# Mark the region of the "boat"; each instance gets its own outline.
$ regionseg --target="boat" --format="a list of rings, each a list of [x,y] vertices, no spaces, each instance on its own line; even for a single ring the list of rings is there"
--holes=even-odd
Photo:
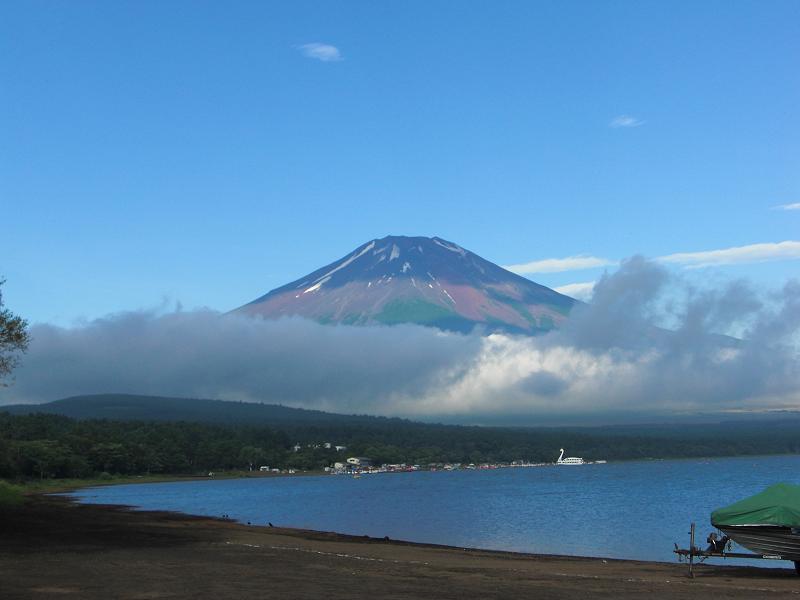
[[[757,494],[726,507],[715,510],[711,515],[711,524],[738,544],[766,558],[779,559],[793,561],[800,575],[800,486],[784,483],[778,483]]]
[[[582,465],[587,463],[583,458],[577,457],[570,457],[564,458],[565,449],[564,451],[563,447],[560,451],[560,455],[556,462],[557,465]]]

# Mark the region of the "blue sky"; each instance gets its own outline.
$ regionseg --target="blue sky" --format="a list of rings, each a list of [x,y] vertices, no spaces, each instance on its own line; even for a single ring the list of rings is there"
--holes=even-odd
[[[745,247],[730,253],[672,258],[668,264],[708,282],[745,275],[768,287],[780,285],[800,268],[800,200],[800,2],[432,2],[382,3],[43,2],[5,3],[0,9],[0,193],[4,249],[0,261],[6,304],[32,321],[62,323],[168,302],[228,310],[338,258],[367,240],[389,234],[439,235],[504,266],[579,256],[601,258],[594,268],[574,269],[575,260],[518,269],[551,287],[593,281],[617,260],[638,253],[653,257]]]

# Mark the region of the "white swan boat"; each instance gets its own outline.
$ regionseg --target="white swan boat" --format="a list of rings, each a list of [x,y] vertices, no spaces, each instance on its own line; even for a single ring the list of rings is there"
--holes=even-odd
[[[564,451],[563,447],[560,451],[560,455],[556,462],[557,465],[582,465],[587,463],[583,458],[577,457],[570,457],[564,458],[565,449]]]

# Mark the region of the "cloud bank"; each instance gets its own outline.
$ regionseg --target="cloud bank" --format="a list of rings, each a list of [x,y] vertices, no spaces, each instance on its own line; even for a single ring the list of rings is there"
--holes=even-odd
[[[797,359],[800,324],[800,282],[794,280],[775,293],[762,294],[742,280],[714,290],[698,290],[685,285],[662,265],[634,257],[596,282],[592,304],[579,306],[562,330],[539,337],[445,333],[421,326],[367,327],[326,326],[300,319],[268,321],[207,311],[177,312],[159,315],[147,312],[123,313],[71,328],[41,325],[32,328],[33,341],[12,387],[0,391],[0,403],[47,401],[76,394],[119,392],[260,401],[335,411],[421,417],[534,423],[544,417],[581,418],[588,422],[602,415],[649,415],[800,406],[800,363]],[[746,342],[719,334],[739,332]],[[666,321],[673,325],[669,332],[659,326]]]

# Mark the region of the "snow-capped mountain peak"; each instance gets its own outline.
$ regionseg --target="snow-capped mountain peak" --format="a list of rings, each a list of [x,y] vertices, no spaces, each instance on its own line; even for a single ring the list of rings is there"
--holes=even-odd
[[[506,270],[452,242],[436,237],[387,236],[369,241],[335,262],[274,290],[240,308],[236,312],[271,318],[292,315],[302,316],[326,323],[361,324],[415,323],[466,332],[482,325],[487,331],[502,330],[530,333],[538,333],[557,327],[577,301]]]

